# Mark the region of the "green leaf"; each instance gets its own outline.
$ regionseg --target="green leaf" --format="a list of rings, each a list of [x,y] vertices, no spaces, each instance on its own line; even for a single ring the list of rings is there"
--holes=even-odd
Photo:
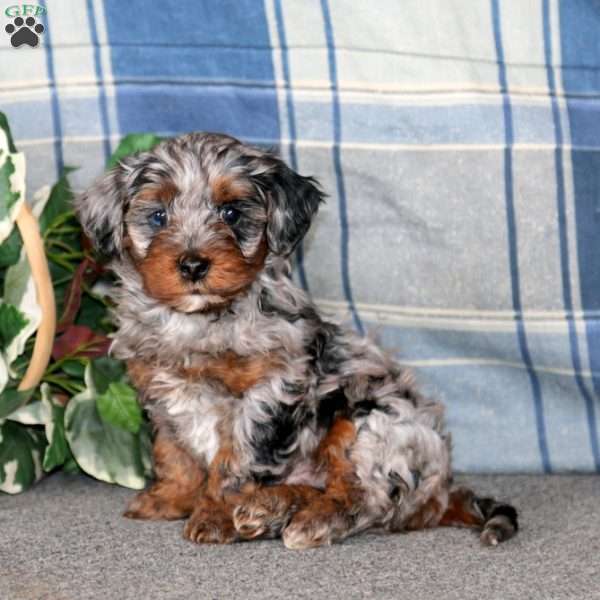
[[[40,229],[43,234],[58,218],[64,218],[63,215],[73,210],[72,202],[73,198],[73,193],[67,178],[70,173],[77,169],[66,166],[60,179],[52,188],[51,192],[43,211],[39,219]]]
[[[65,462],[62,466],[62,472],[69,474],[80,474],[84,471],[81,469],[73,456],[69,450],[69,455]]]
[[[97,406],[100,416],[106,423],[111,424],[134,433],[138,433],[142,420],[142,412],[137,400],[137,395],[134,389],[130,386],[124,383],[118,382],[111,382],[106,392],[97,397]]]
[[[16,171],[12,158],[8,155],[5,161],[0,168],[0,221],[9,218],[10,210],[19,199],[20,195],[20,191],[13,192],[11,187],[10,178]]]
[[[0,129],[2,129],[6,135],[8,143],[8,148],[10,153],[16,153],[17,151],[16,147],[13,140],[7,117],[4,113],[0,112]]]
[[[107,317],[107,308],[103,303],[87,294],[83,294],[80,309],[75,322],[78,325],[84,325],[95,331],[102,330],[102,321]]]
[[[11,421],[0,422],[0,491],[12,494],[21,492],[43,477],[42,457],[46,444],[44,433],[32,427],[28,427]]]
[[[95,389],[97,390],[98,394],[104,394],[112,382],[122,381],[125,375],[125,366],[123,362],[109,357],[102,357],[92,361],[91,366],[91,375]]]
[[[51,394],[50,388],[47,384],[43,384],[41,389],[42,393],[42,402],[44,406],[46,415],[45,430],[48,445],[44,454],[43,467],[44,471],[50,471],[57,467],[62,466],[71,455],[66,438],[64,424],[65,407],[54,401]]]
[[[83,379],[85,370],[85,365],[82,361],[76,360],[67,360],[62,363],[61,367],[62,371],[68,375],[73,378],[79,379]]]
[[[21,406],[25,405],[29,399],[33,395],[34,389],[23,391],[19,391],[15,388],[5,388],[0,395],[0,419],[7,417],[14,411]]]
[[[14,227],[9,236],[0,246],[0,269],[8,267],[15,264],[18,261],[23,243],[20,233],[17,227]]]
[[[145,484],[145,461],[142,457],[143,448],[139,436],[102,420],[98,412],[96,400],[98,394],[95,388],[92,373],[93,368],[91,363],[86,370],[85,379],[87,389],[71,398],[65,413],[65,432],[69,446],[79,466],[87,473],[98,479],[136,489],[142,489]]]
[[[149,151],[163,139],[153,134],[141,133],[136,134],[129,134],[122,139],[117,148],[107,163],[107,168],[111,168],[117,165],[120,160],[125,157],[132,154],[143,151]]]
[[[28,319],[13,305],[5,303],[0,303],[0,347],[5,350],[9,344],[28,323]]]

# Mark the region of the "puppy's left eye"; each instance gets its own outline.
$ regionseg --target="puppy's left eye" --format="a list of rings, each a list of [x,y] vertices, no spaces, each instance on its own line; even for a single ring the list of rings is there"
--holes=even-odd
[[[150,214],[148,218],[150,225],[154,228],[161,228],[165,226],[167,222],[167,215],[165,209],[160,209]]]
[[[231,226],[236,224],[240,219],[241,215],[241,211],[229,206],[227,206],[222,209],[220,213],[223,220],[227,225]]]

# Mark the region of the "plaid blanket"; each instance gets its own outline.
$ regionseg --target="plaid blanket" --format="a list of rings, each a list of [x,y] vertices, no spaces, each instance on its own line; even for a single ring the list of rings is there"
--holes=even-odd
[[[296,277],[325,310],[347,319],[361,332],[373,332],[416,372],[425,389],[447,403],[457,470],[487,472],[600,471],[600,362],[600,14],[595,2],[546,0],[421,0],[364,2],[347,0],[103,0],[40,0],[35,19],[45,27],[38,47],[14,46],[5,26],[15,23],[16,0],[4,0],[1,11],[0,109],[8,114],[18,147],[27,153],[29,190],[54,180],[66,165],[78,165],[75,186],[83,189],[100,170],[119,139],[126,133],[145,131],[168,135],[194,130],[223,131],[255,144],[274,146],[300,173],[318,176],[330,198],[297,256]]]

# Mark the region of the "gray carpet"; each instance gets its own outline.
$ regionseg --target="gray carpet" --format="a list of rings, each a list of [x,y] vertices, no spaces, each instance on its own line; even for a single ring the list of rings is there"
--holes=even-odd
[[[228,546],[195,546],[181,538],[181,522],[133,522],[119,516],[131,491],[84,478],[55,475],[45,480],[33,490],[17,497],[0,496],[0,600],[154,599],[221,598],[251,599],[298,598],[361,598],[454,599],[600,599],[600,477],[589,476],[549,477],[477,477],[459,478],[484,492],[513,500],[520,510],[522,528],[517,538],[495,549],[481,547],[474,532],[446,529],[400,535],[367,534],[334,546],[301,552],[286,550],[280,541],[253,542]]]

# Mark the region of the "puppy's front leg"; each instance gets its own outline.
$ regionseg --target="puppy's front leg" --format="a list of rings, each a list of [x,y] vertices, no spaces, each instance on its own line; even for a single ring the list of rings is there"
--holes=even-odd
[[[180,446],[166,433],[159,429],[153,445],[153,461],[156,480],[148,489],[139,493],[129,502],[128,507],[124,514],[125,517],[137,519],[166,519],[170,520],[185,518],[192,513],[197,500],[206,482],[206,472],[195,458]]]
[[[240,536],[233,524],[233,508],[238,502],[239,493],[235,490],[236,485],[234,481],[234,489],[228,489],[235,478],[233,466],[235,462],[235,457],[231,445],[225,443],[218,451],[209,468],[207,485],[201,497],[196,500],[193,511],[184,528],[184,537],[196,543],[231,543],[239,540]]]
[[[244,540],[263,538],[275,538],[280,536],[283,529],[297,512],[306,507],[324,494],[321,490],[307,485],[293,484],[277,484],[279,485],[258,486],[252,491],[248,489],[233,513],[234,526]]]

